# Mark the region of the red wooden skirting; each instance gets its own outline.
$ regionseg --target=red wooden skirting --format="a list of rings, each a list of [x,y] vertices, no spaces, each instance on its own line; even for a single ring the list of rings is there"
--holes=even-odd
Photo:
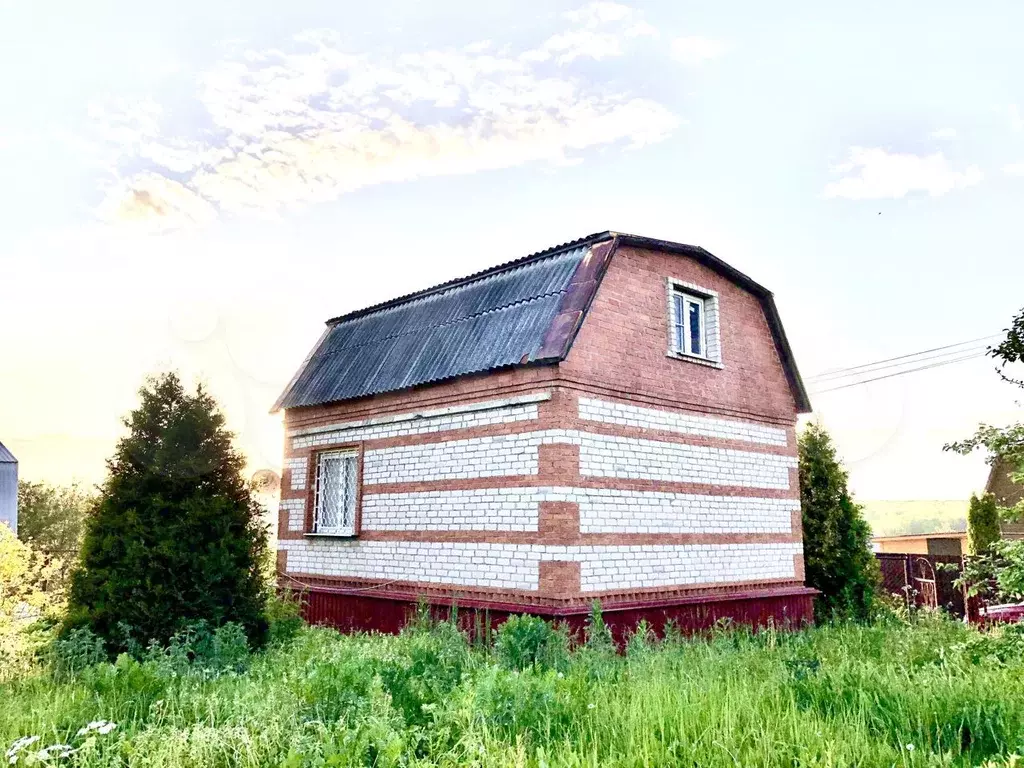
[[[804,586],[725,594],[602,604],[603,616],[617,642],[622,642],[641,620],[646,620],[657,634],[662,634],[667,621],[672,620],[683,634],[694,634],[710,628],[721,620],[757,627],[797,628],[813,622],[813,600],[816,590]],[[417,599],[408,595],[317,587],[303,593],[303,614],[308,623],[328,625],[345,632],[356,631],[398,632],[417,611]],[[528,613],[566,625],[572,634],[582,632],[590,612],[590,606],[557,607],[520,605],[480,601],[461,601],[457,603],[458,621],[468,630],[497,626],[511,615]],[[435,616],[448,617],[452,603],[433,599],[427,602]]]

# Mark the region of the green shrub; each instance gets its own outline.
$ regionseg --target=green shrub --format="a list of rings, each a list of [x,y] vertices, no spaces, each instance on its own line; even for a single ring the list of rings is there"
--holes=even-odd
[[[107,660],[107,654],[103,640],[85,626],[70,631],[55,639],[50,650],[50,656],[54,667],[59,673],[72,674],[93,665]]]
[[[265,610],[265,615],[268,626],[267,638],[269,643],[281,643],[292,639],[298,632],[304,624],[301,614],[301,605],[300,598],[289,590],[279,590],[268,597]]]
[[[205,620],[199,620],[188,625],[174,634],[165,646],[155,642],[150,645],[145,654],[144,659],[166,674],[174,676],[196,672],[208,677],[230,672],[238,673],[246,670],[250,660],[250,651],[246,634],[241,625],[231,622],[212,629]]]
[[[594,600],[591,605],[591,609],[585,629],[585,644],[591,651],[608,652],[614,651],[615,647],[611,631],[604,621],[602,608],[599,600]]]
[[[970,555],[979,555],[987,553],[990,549],[1000,538],[1000,524],[997,503],[995,497],[991,494],[985,494],[980,498],[975,495],[971,496],[967,517],[968,551]]]
[[[653,630],[647,621],[644,619],[639,622],[637,626],[629,635],[626,645],[626,654],[628,658],[637,659],[645,657],[655,648],[656,644],[657,638]]]
[[[810,423],[803,430],[798,439],[804,559],[807,584],[822,592],[816,600],[816,617],[820,620],[843,619],[869,620],[873,613],[873,604],[880,580],[880,570],[870,545],[870,529],[863,517],[860,507],[853,502],[847,487],[848,477],[839,460],[829,435],[821,425]]]
[[[473,709],[482,722],[506,739],[521,738],[535,742],[555,739],[570,726],[576,711],[571,698],[561,692],[559,674],[552,670],[530,669],[521,673],[500,668],[490,668],[479,677],[473,690]]]
[[[510,617],[499,627],[495,644],[495,653],[501,664],[511,670],[522,670],[532,667],[561,670],[567,666],[569,656],[568,637],[565,631],[553,628],[551,624],[544,620],[533,616],[522,615]]]
[[[378,663],[377,672],[396,709],[401,712],[408,725],[423,725],[428,722],[431,708],[449,694],[460,682],[470,663],[470,651],[467,639],[459,630],[453,621],[439,623],[429,629],[415,627],[402,634],[393,654]]]
[[[266,635],[265,607],[267,588],[261,566],[268,545],[261,510],[243,477],[244,458],[232,446],[232,437],[213,398],[199,385],[194,394],[188,393],[174,373],[151,379],[140,391],[141,405],[124,420],[130,432],[118,442],[100,498],[88,522],[79,565],[73,574],[65,630],[86,626],[102,638],[112,656],[129,649],[130,640],[140,645],[165,644],[180,630],[201,620],[214,627],[230,622],[242,625],[253,645],[261,645]],[[128,638],[120,629],[130,627]]]

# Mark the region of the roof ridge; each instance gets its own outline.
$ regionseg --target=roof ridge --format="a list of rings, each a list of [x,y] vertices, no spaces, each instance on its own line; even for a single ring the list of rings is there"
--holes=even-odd
[[[616,235],[610,231],[596,233],[493,266],[489,268],[441,283],[341,315],[332,318],[326,321],[326,325],[333,325],[400,305],[463,285],[483,279],[491,275],[498,274],[573,250],[610,239]]]

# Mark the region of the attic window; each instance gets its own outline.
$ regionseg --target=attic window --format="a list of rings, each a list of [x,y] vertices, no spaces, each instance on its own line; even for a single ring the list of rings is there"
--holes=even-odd
[[[317,458],[314,502],[313,533],[322,535],[351,536],[356,535],[356,507],[358,464],[358,454],[354,451],[332,451],[319,454]]]
[[[721,367],[720,343],[719,338],[718,296],[715,292],[669,278],[668,284],[670,340],[669,355]]]

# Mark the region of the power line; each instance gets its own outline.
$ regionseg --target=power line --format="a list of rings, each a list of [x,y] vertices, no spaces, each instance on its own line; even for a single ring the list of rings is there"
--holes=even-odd
[[[808,380],[816,385],[845,378],[873,374],[884,370],[933,361],[937,361],[967,354],[986,354],[988,346],[945,350],[937,354],[929,354],[919,353],[916,357],[908,356],[889,362],[881,362],[859,366],[830,374],[822,374],[812,377]]]
[[[844,384],[827,389],[814,391],[812,394],[822,394],[852,387],[920,371],[926,370],[947,365],[984,357],[985,353],[976,353],[965,356],[933,363],[915,368],[900,371],[877,377]]]
[[[846,368],[839,368],[827,370],[813,376],[808,380],[815,380],[878,366],[882,364],[921,356],[936,352],[953,349],[967,345],[998,338],[998,333],[957,343],[919,351]]]

